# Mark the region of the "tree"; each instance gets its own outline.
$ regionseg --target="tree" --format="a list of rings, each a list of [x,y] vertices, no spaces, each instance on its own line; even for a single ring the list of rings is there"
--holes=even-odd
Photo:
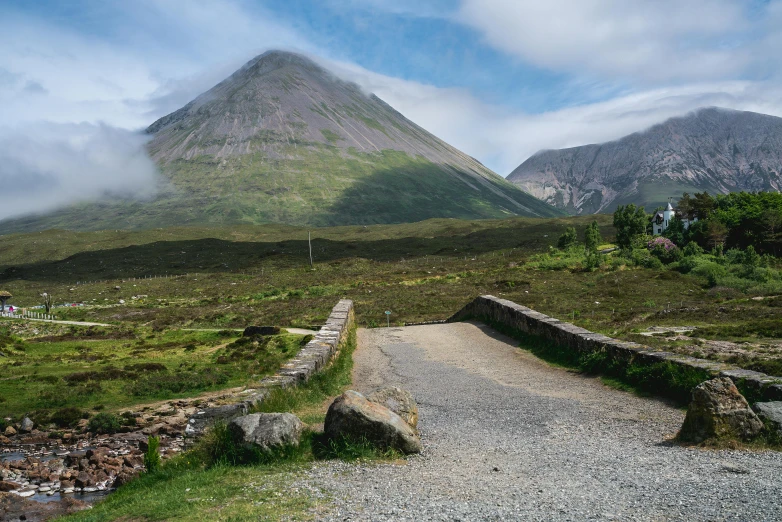
[[[775,257],[777,254],[777,248],[782,240],[782,210],[768,209],[762,214],[762,220],[765,227],[765,242],[770,248],[770,249]]]
[[[567,227],[565,231],[559,238],[557,244],[558,248],[565,250],[577,243],[577,235],[575,227]]]
[[[706,232],[706,236],[709,243],[713,249],[716,249],[723,246],[728,233],[727,227],[715,219],[707,221]]]
[[[602,241],[598,223],[594,221],[589,225],[587,227],[585,233],[585,247],[588,253],[596,253],[599,245]]]
[[[677,203],[677,213],[682,217],[686,218],[690,221],[694,220],[695,214],[693,204],[693,200],[689,194],[686,191],[682,196]]]
[[[616,242],[621,248],[626,249],[631,247],[633,239],[644,234],[645,232],[648,219],[643,207],[637,207],[633,204],[629,204],[625,206],[620,205],[614,213],[613,218],[613,224],[616,230]]]
[[[668,228],[663,231],[662,235],[670,240],[677,245],[682,246],[686,244],[686,231],[684,227],[684,222],[675,214],[669,223]]]
[[[693,216],[701,220],[704,220],[709,218],[716,205],[716,200],[710,196],[706,191],[699,193],[695,193],[694,197],[690,204],[691,212]]]
[[[44,292],[46,293],[40,294],[43,299],[43,303],[45,310],[45,314],[49,314],[52,304],[52,298],[51,294]]]

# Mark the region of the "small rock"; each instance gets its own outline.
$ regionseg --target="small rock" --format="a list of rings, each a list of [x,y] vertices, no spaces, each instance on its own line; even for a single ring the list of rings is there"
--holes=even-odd
[[[760,433],[764,424],[750,408],[745,398],[741,395],[731,379],[724,377],[706,381],[697,386],[693,391],[692,399],[683,424],[678,436],[681,441],[699,443],[709,439],[737,439],[748,440]]]
[[[20,431],[23,432],[28,433],[32,431],[34,427],[34,424],[32,420],[25,416],[20,425]]]
[[[7,436],[12,436],[17,434],[17,430],[12,426],[7,426],[5,430],[4,431],[4,435]]]
[[[418,410],[417,405],[411,393],[397,387],[385,387],[377,390],[366,396],[368,400],[382,405],[389,409],[398,415],[412,427],[416,429],[418,417]]]
[[[385,449],[390,448],[398,450],[404,453],[419,453],[421,449],[421,442],[413,428],[398,415],[383,405],[370,401],[364,396],[356,391],[348,390],[340,396],[331,404],[327,413],[324,425],[324,431],[329,438],[336,438],[341,436],[357,439],[364,438],[379,447]]]
[[[18,484],[14,482],[6,481],[0,481],[0,492],[8,492],[14,490],[18,490],[21,486]]]
[[[298,445],[304,425],[295,415],[288,413],[262,413],[260,414],[252,414],[236,418],[229,423],[228,428],[236,442],[255,445],[265,451],[289,445]]]

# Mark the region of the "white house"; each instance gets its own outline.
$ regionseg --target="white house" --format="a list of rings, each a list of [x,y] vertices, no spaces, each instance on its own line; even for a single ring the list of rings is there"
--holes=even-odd
[[[652,230],[654,235],[658,235],[668,228],[672,220],[675,216],[676,212],[669,201],[665,210],[656,212],[652,219]],[[685,229],[688,229],[691,222],[687,217],[681,217]],[[697,222],[697,217],[693,217],[692,223]]]

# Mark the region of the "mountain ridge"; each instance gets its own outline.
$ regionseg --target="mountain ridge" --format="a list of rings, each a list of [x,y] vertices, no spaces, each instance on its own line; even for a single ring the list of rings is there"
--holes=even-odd
[[[343,80],[305,56],[282,51],[270,51],[256,57],[221,82],[173,112],[153,122],[145,131],[150,138],[146,149],[163,174],[166,189],[152,202],[102,202],[80,205],[40,218],[28,218],[0,223],[0,233],[55,227],[79,229],[118,228],[146,228],[175,225],[278,223],[321,226],[410,222],[437,217],[477,219],[510,216],[554,216],[562,213],[530,196],[468,155],[416,125],[375,95],[367,95],[354,83]]]
[[[780,190],[782,186],[782,118],[753,112],[708,107],[677,117],[613,141],[563,149],[539,151],[514,170],[507,179],[538,198],[572,214],[594,213],[612,211],[617,205],[631,203],[651,207],[663,204],[671,197],[680,196],[682,192],[708,191],[712,194],[743,190]]]

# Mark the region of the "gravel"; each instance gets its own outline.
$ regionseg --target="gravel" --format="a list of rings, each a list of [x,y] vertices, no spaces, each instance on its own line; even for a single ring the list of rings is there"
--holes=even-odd
[[[318,516],[321,520],[655,520],[753,520],[782,520],[782,454],[774,452],[718,451],[682,447],[669,442],[683,421],[684,412],[657,400],[642,398],[601,385],[600,381],[549,366],[516,347],[518,343],[480,324],[459,323],[398,328],[360,330],[354,377],[355,388],[365,393],[380,385],[397,385],[411,391],[419,404],[423,454],[400,462],[380,464],[319,463],[297,486],[324,490],[333,500]]]

